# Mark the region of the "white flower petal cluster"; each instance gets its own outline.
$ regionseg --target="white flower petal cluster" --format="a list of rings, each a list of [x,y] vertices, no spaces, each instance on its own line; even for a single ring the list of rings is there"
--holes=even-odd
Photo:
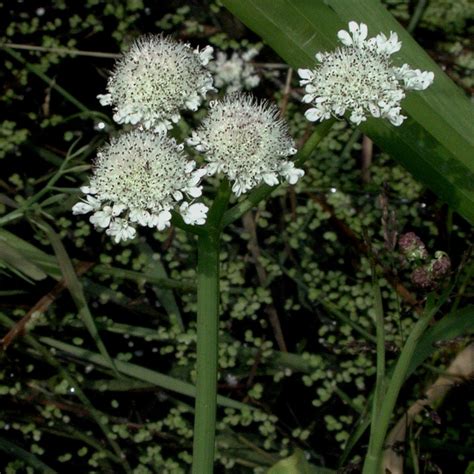
[[[120,134],[98,153],[93,174],[89,186],[84,186],[80,189],[85,195],[84,199],[73,207],[73,214],[83,214],[92,213],[89,219],[96,228],[105,229],[107,234],[113,237],[116,243],[135,237],[137,225],[163,230],[170,225],[172,208],[178,207],[180,213],[187,224],[204,225],[208,209],[203,203],[193,203],[193,199],[202,195],[201,179],[206,173],[206,169],[196,169],[196,163],[186,157],[182,145],[177,145],[174,139],[170,138],[164,133],[153,133],[145,130],[135,129],[130,132]]]
[[[295,167],[293,162],[286,160],[287,157],[296,153],[295,144],[288,132],[287,124],[278,118],[278,108],[264,102],[259,103],[250,96],[239,94],[232,94],[219,103],[213,103],[209,113],[198,130],[193,132],[187,142],[205,155],[208,174],[222,173],[233,183],[232,190],[237,197],[263,182],[272,185],[277,185],[281,176],[291,184],[295,184],[300,177],[304,175],[304,171]]]
[[[212,76],[206,67],[212,57],[213,49],[209,46],[200,51],[197,49],[193,51],[189,45],[177,42],[165,36],[149,36],[138,39],[118,63],[108,81],[106,94],[98,95],[101,105],[112,105],[114,109],[114,120],[120,124],[128,123],[157,131],[167,131],[180,117],[180,112],[185,109],[196,111],[209,90],[214,90]]]
[[[256,87],[259,84],[260,80],[251,61],[258,53],[258,49],[252,48],[242,54],[234,51],[230,57],[225,53],[221,51],[217,52],[215,60],[209,64],[209,69],[214,73],[214,83],[217,88],[225,88],[227,93],[232,93],[244,90],[249,90]]]
[[[406,117],[401,114],[401,101],[405,96],[405,90],[425,90],[433,81],[435,75],[431,72],[423,72],[417,69],[412,69],[406,64],[398,68],[392,64],[390,56],[400,50],[401,44],[396,33],[391,32],[389,38],[382,33],[372,38],[367,38],[368,30],[366,24],[350,21],[348,31],[342,30],[338,32],[338,37],[343,46],[331,52],[316,53],[316,59],[319,64],[313,69],[299,69],[300,84],[305,87],[305,95],[302,101],[313,106],[304,113],[309,121],[322,121],[332,116],[341,117],[350,110],[350,121],[357,125],[366,120],[368,115],[387,119],[395,126],[400,126]]]

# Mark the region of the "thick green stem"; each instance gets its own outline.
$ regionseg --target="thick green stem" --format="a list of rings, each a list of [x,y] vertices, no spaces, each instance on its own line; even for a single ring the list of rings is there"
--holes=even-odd
[[[193,453],[193,474],[207,474],[213,472],[217,391],[218,327],[219,315],[219,238],[218,232],[209,232],[209,234],[199,236],[198,243],[198,264],[197,297],[198,301],[197,316],[197,374]]]
[[[438,308],[434,308],[426,313],[414,326],[402,350],[387,388],[385,397],[382,403],[378,417],[371,433],[371,438],[369,445],[371,449],[365,460],[363,470],[363,474],[381,474],[381,463],[384,444],[390,421],[400,390],[406,378],[411,360],[416,349],[419,340],[425,331]]]
[[[217,388],[218,352],[219,309],[220,292],[219,287],[219,257],[221,229],[220,225],[223,214],[227,206],[230,193],[229,183],[223,182],[208,216],[208,222],[205,228],[206,231],[198,236],[197,295],[197,376],[195,410],[192,474],[212,474],[214,462]]]

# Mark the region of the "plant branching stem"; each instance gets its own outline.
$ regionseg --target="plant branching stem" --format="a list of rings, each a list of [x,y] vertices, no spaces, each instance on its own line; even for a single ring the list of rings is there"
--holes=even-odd
[[[206,225],[196,230],[188,229],[178,216],[173,216],[173,224],[198,235],[197,298],[197,374],[192,474],[212,474],[214,462],[216,410],[218,355],[219,300],[219,256],[221,232],[229,224],[240,218],[243,214],[270,195],[277,188],[262,184],[244,200],[226,212],[230,195],[230,187],[228,182],[224,181],[209,212]],[[299,153],[294,165],[302,165],[309,157],[321,140],[327,135],[335,120],[326,120],[317,126]]]

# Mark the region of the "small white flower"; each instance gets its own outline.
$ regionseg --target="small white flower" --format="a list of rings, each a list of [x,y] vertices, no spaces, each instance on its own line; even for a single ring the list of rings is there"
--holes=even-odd
[[[272,185],[278,184],[278,177],[282,177],[293,184],[304,174],[303,170],[296,169],[286,158],[296,153],[294,142],[288,132],[287,124],[278,118],[278,109],[264,102],[259,103],[249,96],[234,94],[213,106],[199,129],[194,132],[188,143],[204,154],[208,164],[206,168],[208,175],[223,173],[233,183],[232,190],[238,197],[262,182]]]
[[[392,64],[390,56],[400,50],[401,44],[396,33],[391,32],[388,38],[383,32],[372,38],[367,38],[368,30],[366,24],[350,21],[348,31],[342,30],[338,32],[338,37],[343,46],[332,52],[320,52],[316,54],[316,59],[319,64],[312,70],[299,68],[300,84],[305,87],[305,94],[302,101],[313,105],[304,114],[309,121],[324,121],[332,116],[341,117],[349,110],[349,120],[357,125],[366,120],[368,115],[387,119],[395,126],[400,126],[406,117],[401,114],[401,101],[405,96],[405,90],[424,90],[434,81],[434,73],[411,69],[407,64],[397,68]]]
[[[304,175],[304,171],[295,167],[293,162],[287,161],[288,162],[283,162],[281,166],[279,171],[282,176],[292,185],[296,184],[297,181]]]
[[[118,242],[132,238],[136,235],[135,225],[163,230],[171,225],[171,210],[181,204],[183,218],[187,223],[201,225],[205,223],[207,207],[200,203],[192,203],[193,199],[201,195],[202,191],[200,181],[206,173],[206,169],[196,169],[195,162],[187,158],[181,145],[177,145],[175,141],[164,134],[157,134],[144,130],[137,129],[120,135],[98,153],[93,174],[89,185],[81,188],[87,197],[73,207],[73,214],[93,213],[88,220],[98,229],[103,229]]]
[[[110,226],[106,231],[106,234],[112,236],[116,244],[123,240],[124,241],[129,240],[134,238],[136,234],[136,229],[130,225],[128,221],[124,219],[116,219]]]
[[[153,129],[159,132],[168,130],[180,117],[180,111],[186,109],[196,111],[209,90],[214,90],[211,75],[205,67],[211,58],[213,50],[209,45],[202,50],[192,50],[189,45],[180,43],[164,36],[149,36],[138,39],[116,65],[107,85],[107,93],[98,96],[101,105],[112,105],[114,109],[113,119],[120,124],[129,123],[133,125],[138,124],[147,129]]]
[[[257,50],[253,48],[243,53],[233,52],[230,57],[223,52],[219,51],[216,56],[216,60],[209,64],[209,69],[213,72],[215,85],[219,88],[225,88],[227,93],[237,92],[243,90],[249,90],[256,87],[259,83],[260,79],[256,72],[254,67],[250,61],[258,54]]]
[[[94,210],[98,210],[100,207],[100,201],[91,195],[87,195],[86,200],[75,204],[72,209],[74,215],[82,214],[86,214]],[[85,193],[88,192],[83,189],[91,190],[90,188],[83,186],[85,187],[81,187],[81,191]]]
[[[186,202],[183,202],[180,207],[180,212],[182,216],[185,223],[193,225],[203,225],[206,220],[208,209],[204,204],[200,203],[194,203],[190,205]]]

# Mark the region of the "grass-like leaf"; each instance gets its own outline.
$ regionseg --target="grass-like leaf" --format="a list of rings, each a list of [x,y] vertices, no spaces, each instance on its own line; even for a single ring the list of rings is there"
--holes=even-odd
[[[195,397],[195,389],[194,385],[138,365],[118,360],[114,360],[115,366],[119,372],[135,379],[150,383],[167,390],[183,395],[191,397]],[[41,342],[64,352],[72,356],[103,367],[109,367],[107,360],[102,355],[50,338],[42,337]],[[218,396],[218,404],[224,407],[239,409],[248,409],[253,407],[223,396]]]
[[[58,472],[56,471],[44,463],[36,456],[2,437],[0,437],[0,451],[2,451],[11,457],[12,460],[21,460],[39,472],[46,474],[54,474]]]
[[[101,338],[92,315],[89,309],[83,290],[81,283],[76,274],[72,263],[59,237],[49,225],[42,220],[38,225],[46,234],[55,252],[58,262],[60,268],[67,287],[73,299],[79,314],[100,352],[108,363],[110,368],[118,375],[119,375],[114,363],[107,350]]]

